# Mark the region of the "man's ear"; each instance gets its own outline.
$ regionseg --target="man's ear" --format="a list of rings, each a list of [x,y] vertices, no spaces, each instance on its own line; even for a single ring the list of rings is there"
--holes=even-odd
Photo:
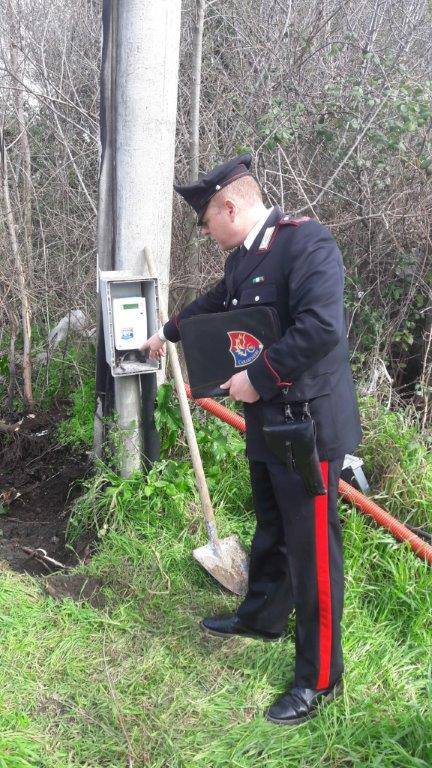
[[[227,198],[224,202],[224,206],[227,211],[229,214],[231,219],[234,220],[235,216],[237,212],[237,207],[235,203],[231,200]]]

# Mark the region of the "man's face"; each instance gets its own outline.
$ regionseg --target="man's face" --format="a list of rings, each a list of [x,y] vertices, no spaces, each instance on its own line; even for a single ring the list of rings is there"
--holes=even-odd
[[[238,226],[236,222],[237,209],[235,204],[227,199],[220,202],[211,201],[207,207],[201,221],[200,228],[202,234],[210,236],[224,251],[229,250],[237,246],[242,241],[239,237]]]

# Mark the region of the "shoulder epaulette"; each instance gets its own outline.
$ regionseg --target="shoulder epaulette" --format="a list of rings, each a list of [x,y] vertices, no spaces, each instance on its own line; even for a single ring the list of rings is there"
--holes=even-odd
[[[284,217],[283,217],[279,223],[279,226],[298,226],[307,221],[311,220],[310,217],[305,216],[296,219],[291,217],[288,215]]]
[[[258,255],[267,252],[272,246],[278,231],[281,226],[298,226],[303,223],[310,220],[310,217],[302,217],[297,219],[291,218],[288,214],[278,221],[274,226],[268,227],[265,231],[258,249]]]

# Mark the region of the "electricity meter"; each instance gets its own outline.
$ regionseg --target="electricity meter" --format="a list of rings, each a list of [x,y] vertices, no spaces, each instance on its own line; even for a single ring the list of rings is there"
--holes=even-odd
[[[147,340],[147,335],[146,301],[144,297],[113,298],[113,317],[115,346],[117,350],[136,350]]]
[[[161,368],[160,360],[151,361],[139,354],[139,349],[149,337],[155,333],[158,327],[157,314],[157,280],[123,271],[99,271],[99,278],[106,357],[114,377],[155,372]]]

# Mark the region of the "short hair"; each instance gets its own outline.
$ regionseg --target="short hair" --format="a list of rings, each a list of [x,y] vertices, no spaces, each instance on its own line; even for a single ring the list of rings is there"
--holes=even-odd
[[[258,202],[263,202],[263,198],[261,190],[256,180],[250,175],[239,177],[216,194],[214,200],[216,204],[220,202],[223,197],[227,198],[231,195],[243,203],[250,204],[254,204]]]

